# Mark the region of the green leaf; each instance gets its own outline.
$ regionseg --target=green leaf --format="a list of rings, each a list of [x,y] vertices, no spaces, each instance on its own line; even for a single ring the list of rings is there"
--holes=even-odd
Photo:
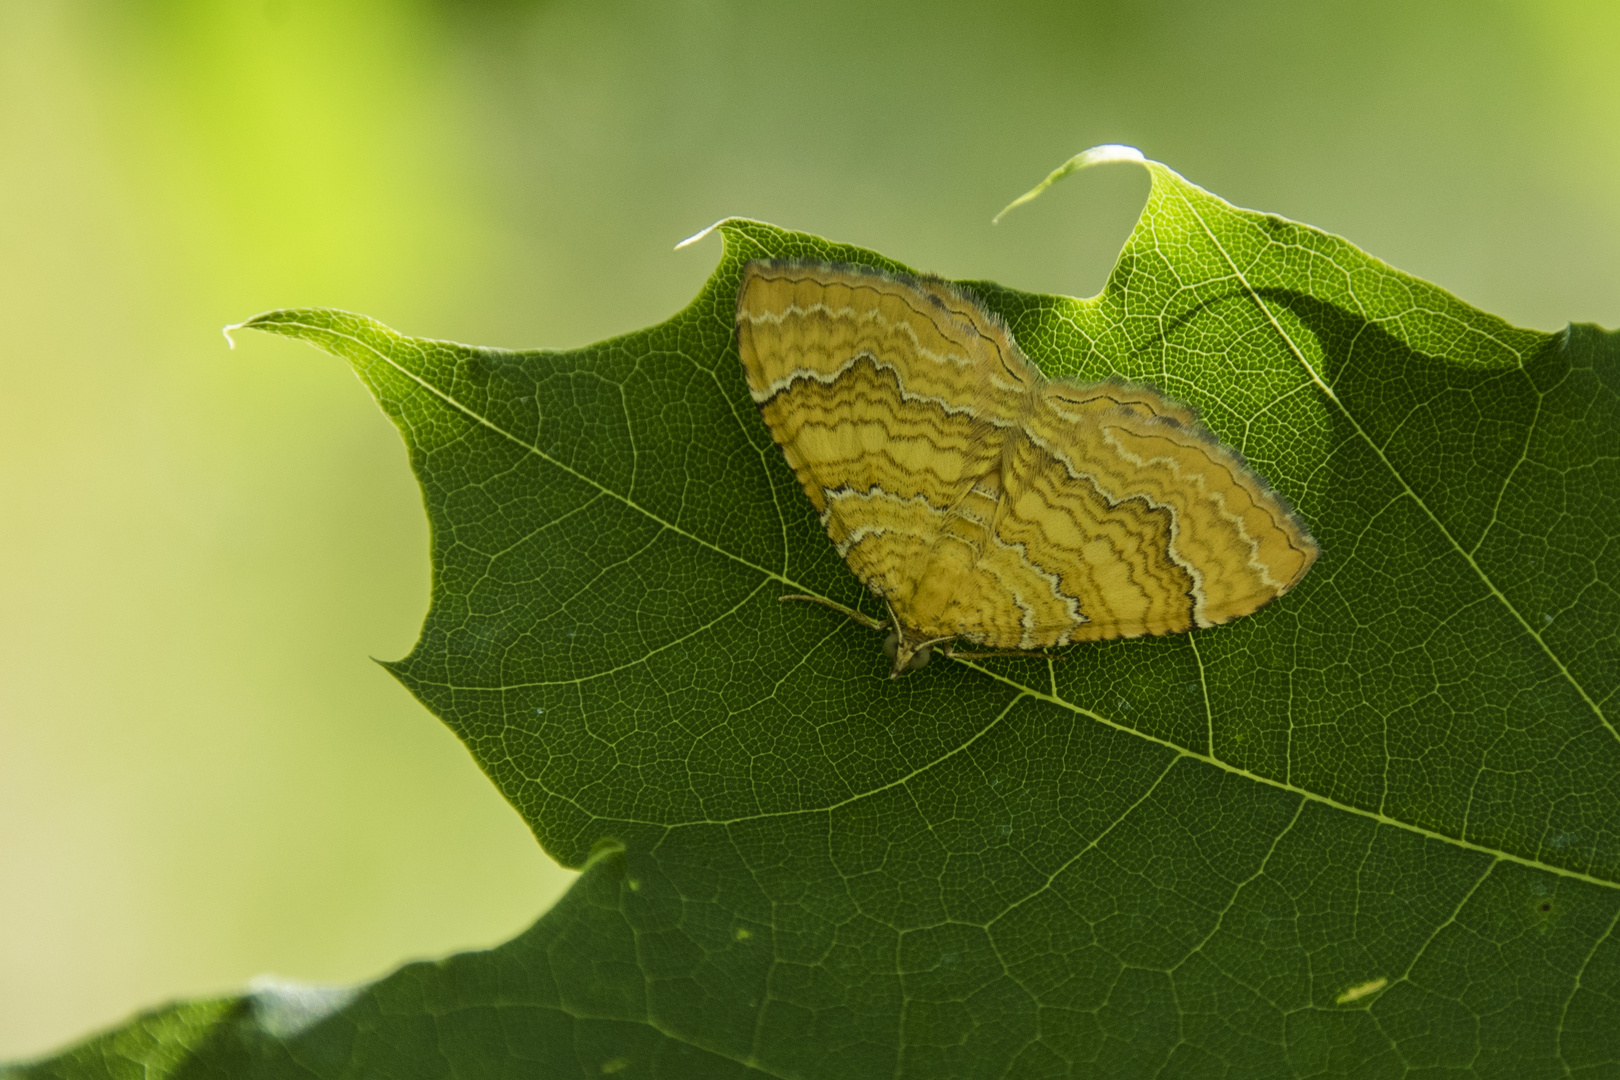
[[[1227,204],[1153,162],[1151,197],[1102,295],[1085,301],[971,283],[1048,374],[1145,380],[1188,402],[1295,505],[1323,547],[1320,561],[1296,591],[1252,617],[1189,635],[1078,647],[1065,659],[944,662],[891,682],[877,636],[825,609],[776,600],[801,591],[876,610],[835,554],[748,398],[732,338],[740,268],[757,256],[795,256],[905,269],[873,253],[750,221],[725,221],[722,262],[693,304],[664,324],[577,351],[504,352],[404,337],[362,316],[318,310],[268,312],[245,325],[304,339],[349,361],[405,435],[433,523],[433,603],[415,650],[389,668],[460,736],[552,855],[588,870],[564,902],[506,947],[403,970],[289,1027],[279,997],[249,996],[195,1024],[163,1011],[23,1074],[207,1076],[1400,1076],[1426,1070],[1511,1077],[1620,1074],[1620,361],[1620,337],[1586,326],[1551,335],[1512,327],[1315,229]]]

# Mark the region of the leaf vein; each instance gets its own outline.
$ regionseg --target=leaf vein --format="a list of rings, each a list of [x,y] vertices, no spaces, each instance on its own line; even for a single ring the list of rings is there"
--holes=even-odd
[[[1605,715],[1603,710],[1544,639],[1523,616],[1473,557],[1457,540],[1428,505],[1416,492],[1342,401],[1316,370],[1264,300],[1249,282],[1191,200],[1182,197],[1210,240],[1235,273],[1252,300],[1260,309],[1295,358],[1304,368],[1308,376],[1351,423],[1357,432],[1449,543],[1518,623],[1554,664],[1615,740],[1620,743],[1620,733]],[[1490,335],[1481,333],[1487,339],[1495,341]],[[1436,318],[1442,313],[1431,312]],[[1495,342],[1507,349],[1505,343]]]

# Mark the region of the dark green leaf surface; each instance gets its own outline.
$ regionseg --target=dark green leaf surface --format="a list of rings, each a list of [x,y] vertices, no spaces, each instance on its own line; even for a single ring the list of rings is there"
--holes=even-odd
[[[721,265],[693,305],[663,325],[576,351],[512,353],[402,337],[362,316],[315,310],[269,312],[248,325],[305,339],[348,360],[405,433],[433,523],[434,602],[415,651],[391,668],[465,743],[554,856],[590,868],[560,907],[502,949],[408,968],[289,1027],[264,995],[158,1013],[36,1068],[28,1075],[798,1077],[1620,1075],[1620,339],[1590,326],[1550,335],[1514,328],[1317,230],[1230,205],[1153,163],[1151,198],[1103,294],[1085,301],[972,284],[1048,374],[1142,379],[1189,403],[1297,506],[1324,552],[1300,588],[1254,616],[1192,635],[1077,647],[1063,660],[942,661],[891,683],[877,636],[823,608],[776,600],[803,591],[874,609],[837,557],[748,398],[732,338],[736,284],[748,258],[791,255],[898,268],[875,254],[749,221],[727,221]]]

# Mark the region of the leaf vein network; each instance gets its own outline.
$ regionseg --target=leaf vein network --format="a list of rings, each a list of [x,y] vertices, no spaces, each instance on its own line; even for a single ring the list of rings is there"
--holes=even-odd
[[[903,783],[966,749],[996,725],[1018,701],[1025,697],[1042,700],[1118,730],[1161,745],[1183,757],[1191,758],[1252,781],[1293,793],[1346,813],[1354,814],[1435,840],[1536,869],[1611,889],[1620,889],[1619,882],[1503,851],[1344,803],[1324,795],[1235,766],[1210,754],[1202,754],[1118,722],[1054,694],[1039,690],[990,670],[971,660],[956,660],[1020,692],[989,724],[959,746],[907,775],[880,787],[825,806],[801,808],[715,820],[699,819],[676,823],[664,821],[635,821],[620,817],[609,818],[581,806],[559,793],[552,794],[569,802],[591,818],[654,826],[665,829],[704,825],[728,825],[774,817],[784,817],[827,812]],[[653,511],[591,477],[559,461],[532,443],[522,439],[462,403],[449,393],[409,370],[371,344],[353,334],[304,323],[292,323],[319,334],[323,333],[342,338],[370,353],[465,416],[564,472],[696,544],[752,569],[768,580],[774,580],[809,593],[814,591],[784,575],[767,569],[722,546],[669,522]],[[1281,327],[1276,326],[1295,355],[1330,397],[1333,391],[1325,386]],[[1476,572],[1512,612],[1513,608],[1470,558]],[[1436,519],[1435,523],[1456,548],[1456,542]],[[1565,667],[1559,662],[1560,671],[1579,689]],[[1255,299],[1270,318],[1271,312],[1256,294]],[[1391,467],[1391,471],[1404,486],[1406,481]],[[1593,702],[1594,711],[1602,718],[1602,713]],[[1407,485],[1407,492],[1416,500],[1416,495]],[[1215,241],[1224,256],[1226,251]]]
[[[1182,196],[1191,213],[1197,218],[1203,230],[1290,352],[1305,370],[1309,378],[1350,422],[1360,436],[1453,548],[1558,669],[1616,741],[1620,743],[1620,733],[1605,715],[1603,710],[1545,640],[1524,617],[1474,558],[1458,541],[1426,502],[1421,498],[1312,364],[1266,302],[1253,287],[1192,201]],[[1517,352],[1488,334],[1474,330],[1517,356]],[[1424,312],[1440,318],[1439,312]]]

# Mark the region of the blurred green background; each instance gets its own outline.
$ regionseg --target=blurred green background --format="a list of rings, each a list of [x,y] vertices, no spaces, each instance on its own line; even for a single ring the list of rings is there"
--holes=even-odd
[[[239,987],[258,972],[326,982],[373,977],[405,959],[498,942],[528,924],[568,884],[448,733],[368,658],[405,654],[427,604],[426,526],[399,439],[343,365],[304,347],[249,334],[229,353],[218,327],[272,306],[322,304],[364,311],[410,333],[515,347],[577,345],[664,319],[692,296],[714,262],[718,241],[673,253],[673,242],[733,212],[858,243],[935,272],[1084,295],[1097,291],[1147,192],[1141,170],[1117,166],[1080,175],[992,229],[990,215],[1072,153],[1105,140],[1132,143],[1230,200],[1318,224],[1513,321],[1540,327],[1620,318],[1620,8],[1606,0],[993,4],[371,0],[0,0],[0,1059],[43,1051],[146,1004]]]

